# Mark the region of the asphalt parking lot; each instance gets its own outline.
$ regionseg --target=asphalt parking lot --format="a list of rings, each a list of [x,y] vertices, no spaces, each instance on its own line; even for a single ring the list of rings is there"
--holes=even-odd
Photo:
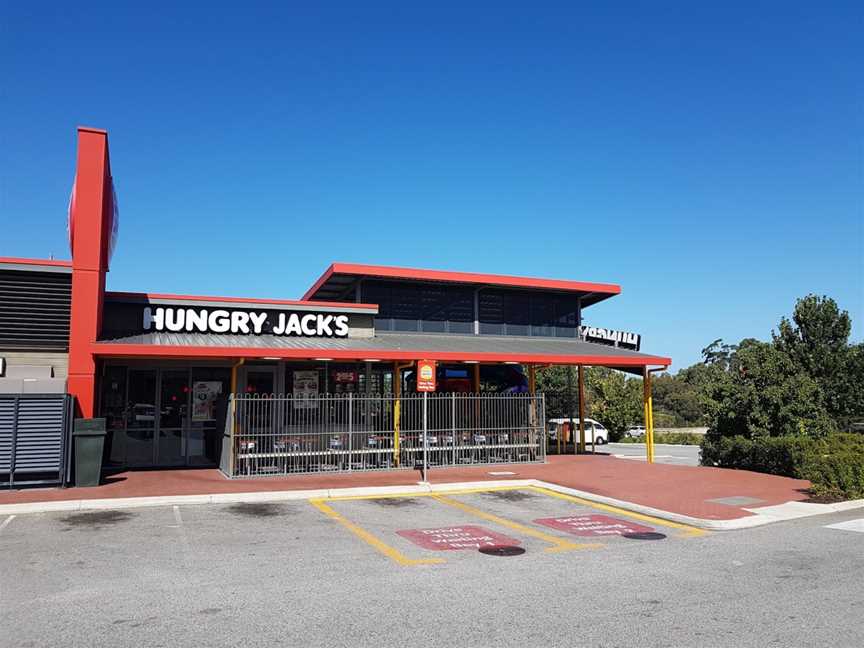
[[[700,449],[698,445],[691,445],[655,444],[655,463],[681,465],[698,466]],[[607,452],[616,457],[640,461],[646,461],[646,447],[644,443],[611,443],[605,446],[598,446],[603,452]]]
[[[701,530],[588,502],[578,498],[539,488],[528,487],[456,491],[452,493],[407,497],[402,496],[343,498],[311,501],[313,505],[357,538],[399,565],[408,566],[441,563],[447,561],[484,560],[491,555],[502,557],[524,556],[542,563],[548,562],[549,554],[596,550],[621,543],[685,538],[703,535]]]
[[[432,495],[191,506],[24,515],[0,519],[0,646],[273,646],[392,646],[679,645],[732,646],[797,645],[859,645],[864,636],[861,626],[860,574],[864,565],[860,533],[823,528],[844,516],[828,516],[739,532],[707,533],[532,488],[506,488]]]

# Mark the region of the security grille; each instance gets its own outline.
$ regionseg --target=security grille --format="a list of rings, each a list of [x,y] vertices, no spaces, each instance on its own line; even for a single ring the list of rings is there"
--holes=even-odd
[[[12,487],[31,484],[64,483],[67,470],[70,429],[72,420],[72,397],[65,394],[19,394],[15,395],[0,395],[0,486]]]
[[[231,477],[348,471],[357,471],[481,464],[541,462],[545,460],[544,423],[544,400],[542,395],[514,394],[454,394],[368,395],[321,395],[310,398],[270,395],[232,395],[229,404],[221,467]]]

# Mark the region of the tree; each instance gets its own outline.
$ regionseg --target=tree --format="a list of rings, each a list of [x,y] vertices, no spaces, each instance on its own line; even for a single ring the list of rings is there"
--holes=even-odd
[[[608,428],[613,438],[623,433],[629,426],[642,420],[643,416],[642,401],[642,381],[636,378],[628,378],[621,372],[603,367],[586,367],[584,371],[585,415],[598,420]],[[537,389],[546,393],[546,410],[547,418],[566,418],[572,413],[574,418],[578,418],[578,384],[576,367],[554,366],[537,370]],[[572,378],[567,376],[572,370]]]
[[[601,367],[592,367],[586,374],[586,391],[590,392],[592,397],[590,415],[604,424],[610,430],[612,437],[618,437],[630,426],[644,419],[642,379],[628,378],[621,372]]]
[[[537,369],[536,374],[536,387],[538,391],[547,392],[564,392],[567,388],[567,383],[568,379],[567,374],[571,368],[575,375],[576,368],[560,365],[554,365]],[[573,382],[575,385],[575,376]]]
[[[696,368],[706,368],[710,365],[699,364],[681,371],[677,377],[666,373],[661,374],[652,379],[652,386],[655,415],[655,421],[658,425],[662,418],[664,425],[681,427],[694,426],[700,426],[705,424],[705,405],[699,385],[688,382],[685,378],[686,372]]]
[[[844,364],[846,355],[849,351],[848,341],[851,330],[851,319],[846,311],[841,312],[836,302],[830,298],[811,294],[796,301],[791,323],[785,316],[781,320],[778,333],[772,333],[774,344],[785,353],[810,376],[820,382],[833,374]]]
[[[724,344],[722,338],[718,338],[701,350],[701,354],[703,358],[703,363],[707,365],[717,365],[725,369],[728,367],[732,357],[738,345],[734,345]]]
[[[829,409],[836,417],[840,425],[845,428],[853,422],[859,422],[864,420],[864,344],[859,344],[850,347],[839,370],[832,376],[824,380]]]
[[[571,415],[578,418],[578,388],[577,367],[557,365],[538,369],[536,375],[536,389],[545,394],[546,414],[547,418],[565,418]],[[586,393],[586,411],[589,411],[590,395]],[[589,367],[586,371],[590,371]]]
[[[716,404],[711,436],[729,436],[740,435],[750,438],[796,434],[819,436],[836,429],[822,404],[820,388],[814,379],[802,371],[789,356],[772,344],[749,339],[743,341],[731,359],[729,368],[709,390],[709,396]]]
[[[791,321],[783,316],[776,333],[772,332],[774,345],[785,354],[805,373],[816,381],[821,391],[821,397],[829,414],[837,419],[846,419],[863,413],[861,401],[855,397],[863,389],[864,375],[858,359],[860,352],[848,344],[851,328],[851,319],[847,311],[841,311],[833,299],[810,294],[796,302]]]

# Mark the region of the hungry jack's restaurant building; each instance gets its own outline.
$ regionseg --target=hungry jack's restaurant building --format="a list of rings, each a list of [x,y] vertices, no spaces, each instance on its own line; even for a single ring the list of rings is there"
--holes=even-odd
[[[453,447],[453,461],[506,460],[517,455],[485,451],[490,422],[480,423],[482,403],[467,404],[464,420],[456,412],[456,394],[534,395],[534,369],[551,365],[606,366],[642,375],[670,366],[671,359],[639,352],[640,336],[583,325],[585,309],[620,293],[618,285],[508,276],[333,263],[299,300],[238,298],[105,291],[118,222],[106,131],[79,128],[76,174],[68,212],[72,261],[0,258],[0,393],[67,392],[75,398],[76,417],[106,417],[109,432],[104,464],[119,467],[225,466],[226,444],[232,444],[231,465],[239,465],[242,449],[256,448],[255,458],[281,456],[284,471],[303,472],[312,465],[308,458],[342,449],[339,435],[347,429],[352,451],[365,452],[363,467],[398,467],[401,442],[406,445],[408,402],[417,391],[417,362],[434,363],[435,398],[453,393],[452,415],[430,414],[442,431],[433,437],[445,456],[444,446]],[[272,432],[268,441],[249,442],[237,428],[263,424]],[[238,424],[235,397],[255,405]],[[463,454],[455,454],[461,429],[473,430]],[[345,461],[328,464],[333,470],[357,467],[352,454]],[[497,404],[492,427],[511,409]],[[501,447],[515,447],[515,423]],[[532,421],[540,415],[533,400],[528,409]],[[394,438],[384,449],[377,446],[388,434]],[[286,426],[299,434],[287,443]],[[306,463],[286,465],[302,453]],[[350,434],[360,430],[364,436],[359,441]],[[380,460],[395,453],[395,462]],[[317,433],[324,441],[309,440]]]

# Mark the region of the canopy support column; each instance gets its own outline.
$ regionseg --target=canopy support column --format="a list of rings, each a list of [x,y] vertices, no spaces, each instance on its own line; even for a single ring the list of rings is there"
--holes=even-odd
[[[579,446],[578,451],[580,454],[585,453],[585,420],[584,387],[584,369],[583,365],[578,365],[578,385],[579,407]]]
[[[654,446],[653,423],[653,404],[651,384],[651,376],[647,365],[643,371],[643,402],[645,422],[646,456],[647,463],[654,463]]]
[[[394,467],[399,467],[400,463],[400,435],[401,413],[401,395],[402,387],[401,370],[405,368],[413,366],[413,363],[401,364],[397,362],[394,365],[393,387],[394,395],[393,420],[394,439],[393,442],[393,459]]]

